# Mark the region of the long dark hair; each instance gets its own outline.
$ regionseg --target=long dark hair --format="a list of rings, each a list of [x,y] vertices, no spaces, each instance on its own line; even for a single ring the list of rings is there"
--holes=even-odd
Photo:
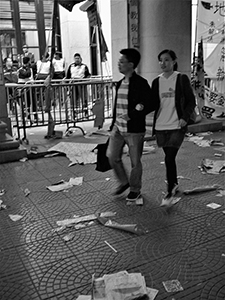
[[[174,61],[178,58],[177,57],[174,51],[172,50],[164,49],[166,50],[161,51],[158,55],[158,59],[160,62],[160,59],[161,55],[165,54],[169,54],[173,61]],[[173,67],[173,70],[176,71],[178,70],[178,66],[177,62],[176,62]]]

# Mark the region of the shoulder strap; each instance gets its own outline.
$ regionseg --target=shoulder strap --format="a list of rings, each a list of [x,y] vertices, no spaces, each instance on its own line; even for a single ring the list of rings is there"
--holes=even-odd
[[[181,93],[183,97],[183,87],[182,76],[180,72],[178,75],[178,78],[181,89]]]

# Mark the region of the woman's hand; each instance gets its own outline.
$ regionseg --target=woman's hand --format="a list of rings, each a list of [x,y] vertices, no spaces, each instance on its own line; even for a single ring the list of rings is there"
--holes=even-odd
[[[187,125],[187,122],[185,120],[181,119],[179,121],[179,127],[181,127],[181,128]]]

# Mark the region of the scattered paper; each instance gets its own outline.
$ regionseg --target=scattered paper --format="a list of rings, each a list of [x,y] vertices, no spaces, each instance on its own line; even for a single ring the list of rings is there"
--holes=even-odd
[[[76,300],[89,300],[93,299],[98,300],[127,300],[145,296],[146,294],[149,300],[154,300],[159,291],[155,289],[146,287],[145,278],[139,273],[129,273],[126,271],[122,271],[112,274],[106,274],[102,277],[98,278],[94,278],[94,274],[92,277],[92,295],[80,295]]]
[[[186,190],[182,193],[187,194],[191,194],[204,192],[220,189],[221,187],[219,185],[215,184],[211,186],[205,186],[197,187],[191,190]]]
[[[100,213],[100,217],[111,217],[116,215],[116,212],[115,212],[107,211],[109,212],[104,212]]]
[[[177,179],[182,179],[191,180],[191,178],[182,176],[177,176]]]
[[[78,300],[92,300],[92,299],[91,295],[79,295],[77,299]]]
[[[142,234],[146,233],[146,231],[142,229],[136,224],[120,224],[110,219],[105,218],[98,216],[97,219],[101,224],[107,227],[109,227],[122,230],[125,231],[137,234]]]
[[[7,207],[5,204],[4,205],[2,200],[0,200],[0,210],[5,210]]]
[[[141,154],[155,153],[155,147],[151,146],[144,145],[143,149],[143,153]]]
[[[225,190],[219,190],[219,193],[215,195],[219,197],[225,196]]]
[[[60,143],[56,145],[49,149],[47,150],[50,151],[57,151],[65,153],[68,158],[68,159],[72,162],[68,165],[71,166],[75,164],[79,164],[96,163],[97,157],[95,153],[91,151],[98,146],[96,145],[98,144],[79,143],[65,142],[60,142]]]
[[[3,189],[1,190],[0,191],[0,196],[3,196],[5,194],[5,190]]]
[[[212,209],[216,209],[220,207],[221,207],[221,205],[216,203],[209,203],[211,204],[207,204],[206,206],[212,208]]]
[[[71,179],[67,182],[63,180],[62,180],[59,182],[50,186],[45,187],[51,191],[56,192],[64,190],[71,188],[76,185],[82,185],[83,179],[83,177],[78,177],[76,178],[69,178]]]
[[[171,203],[173,205],[175,205],[177,203],[181,200],[181,197],[173,197],[173,199]]]
[[[90,215],[89,215],[81,217],[70,219],[66,219],[61,221],[57,221],[56,224],[59,226],[68,226],[72,224],[77,224],[81,222],[91,221],[97,219],[97,216],[94,214]]]
[[[222,157],[223,155],[220,153],[214,153],[214,156],[218,157]]]
[[[170,280],[168,281],[162,282],[164,287],[165,288],[167,292],[174,292],[183,291],[183,288],[178,280]]]
[[[18,161],[23,162],[25,162],[29,159],[26,157],[23,158]]]
[[[24,217],[20,215],[15,215],[9,214],[10,219],[13,221],[17,221],[21,219],[22,218]]]
[[[63,238],[64,241],[67,242],[73,239],[75,235],[74,233],[70,233],[65,236]]]
[[[83,181],[83,177],[78,177],[74,178],[70,178],[69,183],[71,183],[73,185],[82,185]]]
[[[149,300],[154,300],[157,295],[159,291],[155,289],[147,287],[146,286],[147,292],[147,294],[149,298]]]
[[[144,295],[147,293],[145,280],[141,273],[132,273],[128,274],[124,274],[118,275],[119,274],[109,275],[104,275],[105,289],[105,293],[107,296],[107,300],[120,300],[131,299],[135,297],[139,297]]]
[[[25,197],[27,197],[30,193],[30,191],[27,187],[24,191]]]
[[[207,159],[203,159],[201,165],[201,166],[204,170],[206,172],[210,174],[219,174],[223,172],[225,172],[225,160],[215,160]]]
[[[73,227],[77,230],[85,227],[87,226],[84,224],[78,224]]]
[[[225,152],[225,147],[216,147],[218,148],[214,148],[214,150],[219,151]]]

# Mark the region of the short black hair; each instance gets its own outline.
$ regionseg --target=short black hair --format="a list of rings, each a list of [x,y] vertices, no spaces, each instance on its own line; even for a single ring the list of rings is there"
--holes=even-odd
[[[75,53],[74,56],[75,58],[77,56],[81,58],[81,55],[79,53]]]
[[[140,61],[141,57],[141,55],[139,51],[133,48],[125,48],[127,49],[122,49],[120,52],[120,54],[125,55],[128,61],[133,63],[134,70],[137,67]]]
[[[26,57],[23,57],[23,64],[26,64],[30,62],[30,58],[28,56],[24,56]]]

